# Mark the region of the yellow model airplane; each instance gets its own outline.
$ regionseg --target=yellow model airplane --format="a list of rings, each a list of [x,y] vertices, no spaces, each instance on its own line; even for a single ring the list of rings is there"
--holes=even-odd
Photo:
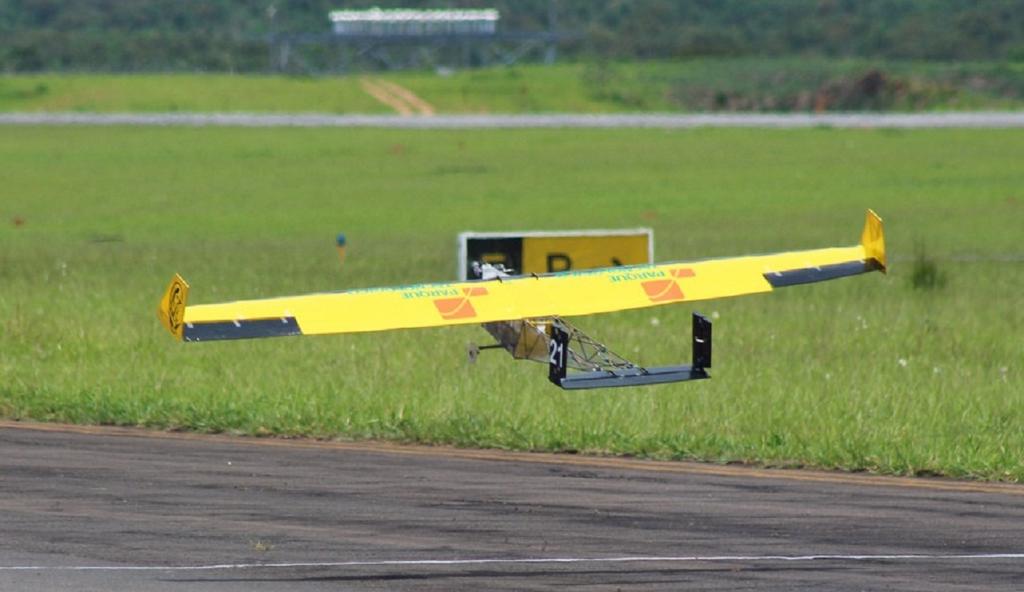
[[[189,286],[178,274],[171,280],[157,312],[164,326],[181,341],[199,341],[360,332],[480,323],[498,342],[491,346],[506,349],[514,358],[548,362],[551,382],[568,389],[651,384],[706,378],[711,362],[711,322],[696,313],[693,318],[693,364],[646,369],[621,358],[565,321],[564,317],[594,314],[771,291],[775,288],[828,280],[887,268],[882,219],[869,209],[859,245],[700,261],[608,268],[538,275],[511,276],[505,270],[483,265],[481,280],[353,290],[286,297],[187,306]]]

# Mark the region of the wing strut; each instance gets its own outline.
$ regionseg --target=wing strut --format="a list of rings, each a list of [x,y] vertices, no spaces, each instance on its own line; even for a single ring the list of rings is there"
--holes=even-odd
[[[711,321],[698,313],[693,313],[692,332],[692,365],[685,365],[645,368],[631,363],[617,356],[563,320],[557,319],[551,325],[551,337],[549,341],[549,380],[561,388],[569,390],[647,385],[710,378],[706,370],[711,366],[712,328]],[[586,368],[581,372],[568,373],[570,366]]]

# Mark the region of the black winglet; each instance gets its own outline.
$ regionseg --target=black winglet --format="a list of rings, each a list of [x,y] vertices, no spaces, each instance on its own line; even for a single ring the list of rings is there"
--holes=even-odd
[[[712,367],[712,323],[708,318],[698,313],[694,312],[692,316],[692,367],[702,369]]]

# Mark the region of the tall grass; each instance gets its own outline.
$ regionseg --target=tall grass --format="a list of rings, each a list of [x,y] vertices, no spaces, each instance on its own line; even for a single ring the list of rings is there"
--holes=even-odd
[[[1024,68],[1021,64],[987,63],[886,62],[876,60],[803,58],[730,58],[640,62],[607,62],[486,68],[440,74],[430,71],[370,74],[408,87],[442,113],[485,113],[685,111],[728,110],[809,111],[819,106],[832,110],[936,110],[1019,109],[1024,105]],[[133,75],[80,74],[0,75],[0,111],[161,112],[261,112],[388,113],[393,111],[361,89],[361,74],[322,77],[250,76],[215,74]],[[863,97],[857,83],[873,71],[880,76],[876,92]],[[819,96],[832,96],[830,104],[818,104]]]
[[[1024,206],[1023,133],[1012,131],[729,130],[507,131],[287,130],[27,128],[4,129],[0,148],[0,416],[238,433],[370,438],[535,450],[560,450],[1012,480],[1024,478],[1024,315],[1022,311]],[[176,270],[192,281],[194,303],[452,278],[457,231],[653,226],[658,260],[677,260],[855,243],[866,206],[885,216],[893,271],[744,298],[698,303],[696,309],[716,316],[714,379],[699,383],[607,391],[563,392],[546,383],[545,368],[488,351],[473,367],[466,363],[465,343],[487,338],[475,327],[205,344],[177,344],[159,326],[153,313],[161,291]],[[676,363],[688,357],[689,304],[577,319],[582,328],[642,364]],[[914,245],[929,244],[928,256],[947,274],[941,289],[914,289]],[[332,247],[338,231],[349,236],[349,257],[342,268]]]

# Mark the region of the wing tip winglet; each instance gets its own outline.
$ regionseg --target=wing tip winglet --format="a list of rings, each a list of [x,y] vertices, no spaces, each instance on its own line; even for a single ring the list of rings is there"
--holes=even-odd
[[[175,337],[179,340],[183,340],[184,324],[184,317],[189,289],[189,285],[177,272],[168,285],[158,307],[157,315],[162,325]]]
[[[880,266],[880,270],[885,273],[887,269],[883,223],[882,219],[873,209],[868,209],[866,213],[865,223],[861,237],[861,245],[865,252],[866,257],[875,261]]]

